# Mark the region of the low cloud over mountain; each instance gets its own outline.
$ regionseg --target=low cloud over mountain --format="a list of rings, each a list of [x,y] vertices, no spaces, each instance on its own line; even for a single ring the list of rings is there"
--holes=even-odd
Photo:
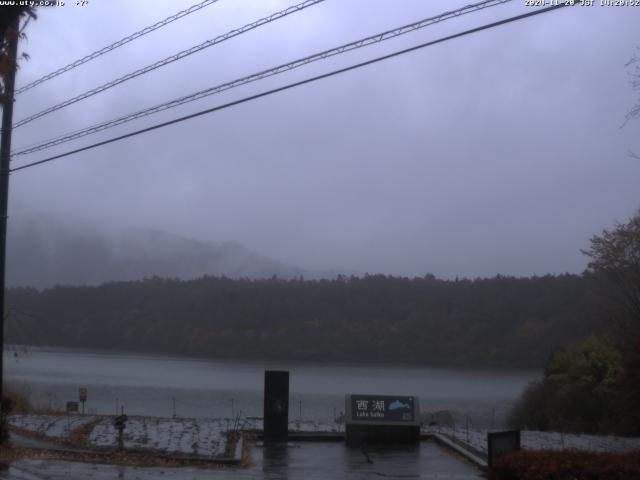
[[[295,267],[286,265],[258,254],[235,242],[214,243],[201,241],[155,230],[135,229],[124,229],[107,232],[92,224],[64,222],[59,219],[31,214],[22,214],[11,219],[8,234],[7,267],[7,285],[12,286],[29,286],[44,288],[56,285],[95,285],[109,281],[134,280],[155,276],[170,278],[190,279],[208,275],[223,275],[233,278],[268,278],[275,275],[280,278],[291,278],[301,276],[311,278],[319,276]]]

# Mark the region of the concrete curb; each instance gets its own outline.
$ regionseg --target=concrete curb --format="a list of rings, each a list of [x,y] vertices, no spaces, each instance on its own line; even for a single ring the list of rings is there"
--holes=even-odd
[[[336,442],[341,442],[345,441],[345,434],[342,432],[303,432],[297,431],[295,432],[289,432],[288,435],[289,440],[296,441]]]
[[[345,441],[345,432],[313,432],[289,431],[287,441],[301,441],[324,442],[341,442]],[[262,430],[251,430],[246,432],[256,435],[257,440],[264,441]]]
[[[236,445],[233,458],[232,459],[234,464],[240,464],[242,461],[244,446],[244,439],[241,435],[239,439],[236,443]]]
[[[65,452],[83,454],[90,454],[95,453],[95,450],[85,449],[72,445],[67,445],[50,441],[34,436],[33,437],[22,435],[12,432],[10,438],[9,444],[16,447],[23,448],[27,448],[37,450],[44,450],[52,452]]]
[[[488,465],[487,461],[483,459],[459,445],[452,441],[444,435],[437,433],[432,433],[428,435],[440,444],[448,448],[452,449],[469,460],[473,463],[482,468],[486,469]]]

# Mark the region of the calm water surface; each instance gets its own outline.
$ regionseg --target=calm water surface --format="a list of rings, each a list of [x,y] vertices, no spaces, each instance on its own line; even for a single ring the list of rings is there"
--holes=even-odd
[[[344,395],[348,393],[399,394],[420,396],[422,412],[448,409],[459,412],[458,418],[469,418],[475,427],[499,427],[508,409],[529,381],[541,375],[538,371],[503,371],[410,367],[384,367],[302,363],[247,362],[206,360],[175,357],[93,352],[55,349],[30,349],[16,356],[9,352],[5,353],[5,374],[7,381],[28,395],[34,404],[45,407],[62,408],[68,400],[77,400],[79,386],[88,388],[87,411],[102,414],[112,414],[123,405],[127,413],[136,415],[171,416],[206,417],[232,417],[242,412],[242,416],[261,416],[264,369],[284,369],[290,371],[290,418],[329,422],[344,409]]]

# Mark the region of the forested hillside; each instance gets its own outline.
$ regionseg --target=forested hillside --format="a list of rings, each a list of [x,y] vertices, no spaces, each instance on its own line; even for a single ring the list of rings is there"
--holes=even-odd
[[[185,281],[155,278],[134,282],[110,283],[95,287],[58,287],[41,291],[22,288],[9,290],[8,299],[11,310],[7,328],[7,342],[57,346],[127,350],[222,358],[254,358],[452,365],[522,367],[541,366],[554,348],[601,329],[602,312],[597,306],[593,277],[572,275],[519,278],[498,277],[490,279],[446,281],[429,276],[411,279],[378,275],[315,281],[291,280],[242,280],[214,277]]]

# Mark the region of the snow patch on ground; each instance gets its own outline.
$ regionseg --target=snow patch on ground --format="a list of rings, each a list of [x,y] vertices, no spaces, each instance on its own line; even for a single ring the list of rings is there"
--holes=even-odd
[[[225,456],[226,432],[233,430],[262,430],[263,422],[261,418],[255,417],[231,419],[209,419],[142,417],[135,416],[128,419],[124,433],[124,447],[128,449],[147,450],[207,457]],[[91,422],[95,423],[87,438],[89,445],[98,448],[117,448],[118,433],[113,423],[114,416],[72,415],[14,415],[9,418],[10,425],[34,432],[44,437],[66,440],[70,432]],[[289,430],[300,432],[335,432],[344,431],[343,425],[333,421],[323,422],[297,419],[289,422]]]
[[[310,432],[344,432],[344,424],[333,422],[335,421],[320,422],[308,420],[297,420],[289,422],[289,431]]]
[[[70,432],[90,422],[95,421],[97,417],[88,415],[26,415],[14,415],[9,417],[9,422],[10,426],[14,426],[37,433],[43,436],[56,438],[65,439],[69,436]]]
[[[130,417],[124,431],[124,447],[131,449],[147,449],[165,452],[205,456],[220,456],[225,453],[227,422],[219,419],[179,419],[148,417]],[[67,439],[69,432],[90,422],[97,422],[88,437],[89,445],[101,448],[117,448],[117,431],[113,424],[113,417],[47,415],[14,415],[9,418],[10,425],[34,432],[49,438]]]
[[[542,449],[547,450],[575,449],[602,452],[622,452],[640,450],[640,438],[632,438],[612,436],[605,436],[574,434],[556,432],[522,431],[521,436],[521,443],[523,449],[537,450]],[[424,431],[428,433],[440,433],[454,438],[469,445],[479,451],[487,453],[487,431],[477,431],[440,427],[442,428],[429,428]]]
[[[226,435],[226,423],[217,419],[174,419],[151,417],[135,417],[129,419],[124,430],[124,447],[131,449],[148,449],[172,453],[178,453],[205,456],[222,456],[225,451]],[[89,437],[89,442],[96,447],[117,447],[117,431],[111,418],[105,418],[96,425]]]
[[[344,432],[344,424],[333,421],[298,420],[292,420],[288,422],[288,430],[292,432]],[[240,430],[263,430],[263,422],[261,418],[249,417],[238,422],[238,426]],[[233,422],[231,426],[233,428]]]

